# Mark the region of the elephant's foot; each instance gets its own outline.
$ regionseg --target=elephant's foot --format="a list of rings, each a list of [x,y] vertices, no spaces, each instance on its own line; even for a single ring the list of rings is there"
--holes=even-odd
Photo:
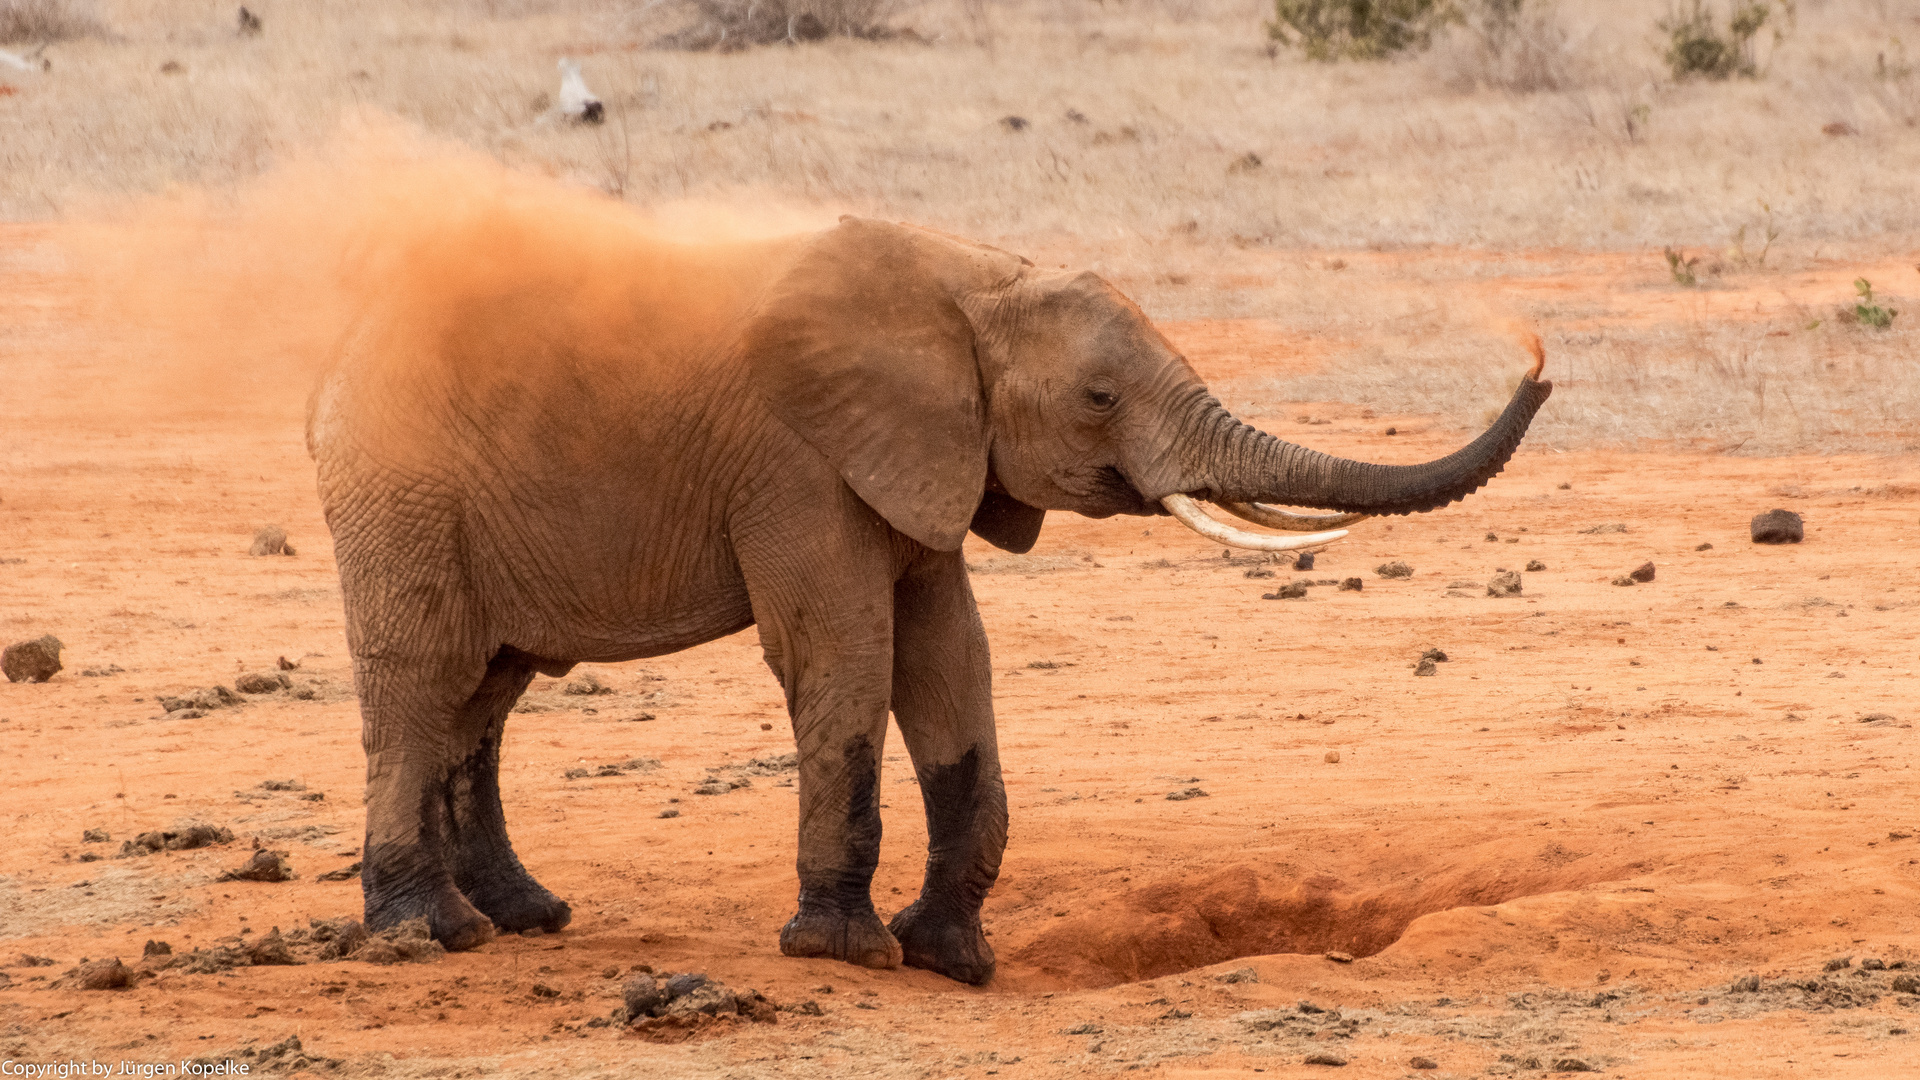
[[[570,905],[555,896],[522,870],[516,868],[515,872],[464,889],[467,898],[500,932],[515,933],[536,929],[550,933],[556,932],[568,925],[571,919]]]
[[[412,919],[423,918],[427,921],[431,936],[449,951],[470,950],[491,941],[497,933],[493,922],[447,881],[442,887],[419,891],[384,890],[377,892],[370,888],[366,894],[365,923],[368,930],[376,932],[391,928]]]
[[[902,963],[902,946],[872,911],[857,915],[808,912],[803,908],[783,929],[779,938],[782,954],[793,957],[828,957],[866,967],[880,969],[896,968]]]
[[[927,908],[922,900],[918,900],[896,915],[888,928],[900,944],[906,966],[929,970],[966,984],[983,985],[992,978],[996,965],[995,954],[984,933],[977,912],[965,917],[943,917]]]

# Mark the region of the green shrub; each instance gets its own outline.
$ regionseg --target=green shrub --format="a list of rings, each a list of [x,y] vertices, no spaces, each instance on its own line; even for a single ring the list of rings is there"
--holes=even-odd
[[[1266,24],[1270,37],[1282,43],[1300,48],[1309,59],[1328,62],[1340,59],[1379,60],[1410,49],[1423,50],[1429,47],[1436,31],[1459,16],[1453,0],[1274,0],[1275,20]]]
[[[1733,76],[1754,77],[1757,72],[1753,40],[1772,14],[1771,0],[1732,0],[1728,15],[1724,23],[1716,19],[1703,0],[1693,0],[1685,12],[1676,10],[1657,25],[1669,40],[1665,60],[1675,79],[1696,76],[1723,81]]]
[[[1878,329],[1888,329],[1897,314],[1897,310],[1885,307],[1875,301],[1871,284],[1866,278],[1856,279],[1854,284],[1860,299],[1851,310],[1852,319],[1847,320]],[[1843,308],[1843,315],[1848,314]]]

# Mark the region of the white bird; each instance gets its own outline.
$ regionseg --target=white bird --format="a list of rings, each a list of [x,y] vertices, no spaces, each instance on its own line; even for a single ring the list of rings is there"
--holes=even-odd
[[[558,62],[561,78],[558,110],[561,115],[576,122],[598,124],[604,120],[604,104],[586,87],[579,63],[571,58],[562,57]]]

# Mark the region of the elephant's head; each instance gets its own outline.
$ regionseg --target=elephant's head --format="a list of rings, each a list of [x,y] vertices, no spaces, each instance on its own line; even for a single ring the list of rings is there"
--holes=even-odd
[[[748,325],[745,344],[753,371],[775,413],[836,464],[848,484],[898,530],[938,550],[956,549],[969,528],[1009,551],[1029,549],[1049,508],[1095,516],[1170,512],[1214,540],[1271,550],[1324,543],[1340,534],[1285,538],[1257,535],[1201,515],[1192,500],[1210,500],[1247,519],[1295,531],[1336,526],[1363,516],[1426,512],[1466,497],[1502,470],[1552,386],[1539,378],[1540,354],[1499,419],[1463,450],[1423,465],[1385,466],[1338,458],[1291,444],[1241,423],[1220,405],[1184,359],[1135,305],[1095,274],[1046,271],[1008,253],[920,228],[849,218],[805,247]],[[1334,515],[1291,515],[1262,504],[1319,507]]]

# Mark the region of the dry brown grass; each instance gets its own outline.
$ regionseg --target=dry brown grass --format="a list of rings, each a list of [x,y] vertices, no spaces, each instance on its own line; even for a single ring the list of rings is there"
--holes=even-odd
[[[1293,294],[1223,272],[1240,257],[1300,250],[1542,249],[1723,251],[1759,227],[1763,201],[1780,231],[1771,266],[1843,253],[1875,256],[1920,247],[1920,203],[1910,196],[1920,162],[1920,79],[1894,39],[1917,33],[1912,17],[1875,0],[1804,3],[1792,35],[1761,55],[1762,80],[1678,83],[1665,76],[1654,31],[1665,0],[1540,5],[1498,45],[1462,30],[1427,55],[1386,64],[1321,64],[1267,51],[1257,0],[1143,0],[1121,4],[924,0],[891,18],[927,40],[846,40],[695,55],[645,47],[685,23],[687,9],[661,4],[612,8],[579,0],[456,0],[407,6],[348,0],[259,4],[265,33],[239,37],[228,10],[180,0],[121,1],[101,7],[112,36],[53,45],[53,72],[16,78],[0,119],[0,216],[43,219],[82,212],[99,201],[186,185],[231,190],[365,111],[396,115],[429,135],[477,148],[512,166],[611,192],[636,203],[699,199],[823,222],[842,211],[913,220],[1108,273],[1160,317],[1253,316],[1349,324],[1356,341],[1394,335],[1372,301],[1303,281]],[[1670,326],[1592,349],[1582,378],[1636,389],[1611,394],[1619,415],[1584,419],[1590,439],[1655,434],[1693,438],[1689,424],[1754,425],[1677,408],[1642,410],[1635,395],[1707,396],[1684,389],[1705,378],[1729,401],[1765,401],[1769,426],[1786,407],[1750,385],[1819,377],[1826,352],[1795,362],[1774,348],[1684,373],[1688,329]],[[599,127],[555,123],[550,113],[560,55],[578,56],[609,114]],[[1486,390],[1435,360],[1432,406],[1451,413],[1480,408]],[[1874,377],[1915,385],[1889,343],[1909,341],[1900,324],[1868,347]],[[1578,415],[1556,403],[1542,423],[1569,441]],[[1559,312],[1530,311],[1551,344]],[[1437,296],[1458,282],[1437,271],[1425,281]]]
[[[39,43],[62,41],[101,34],[103,30],[95,5],[85,0],[0,0],[0,44]]]

